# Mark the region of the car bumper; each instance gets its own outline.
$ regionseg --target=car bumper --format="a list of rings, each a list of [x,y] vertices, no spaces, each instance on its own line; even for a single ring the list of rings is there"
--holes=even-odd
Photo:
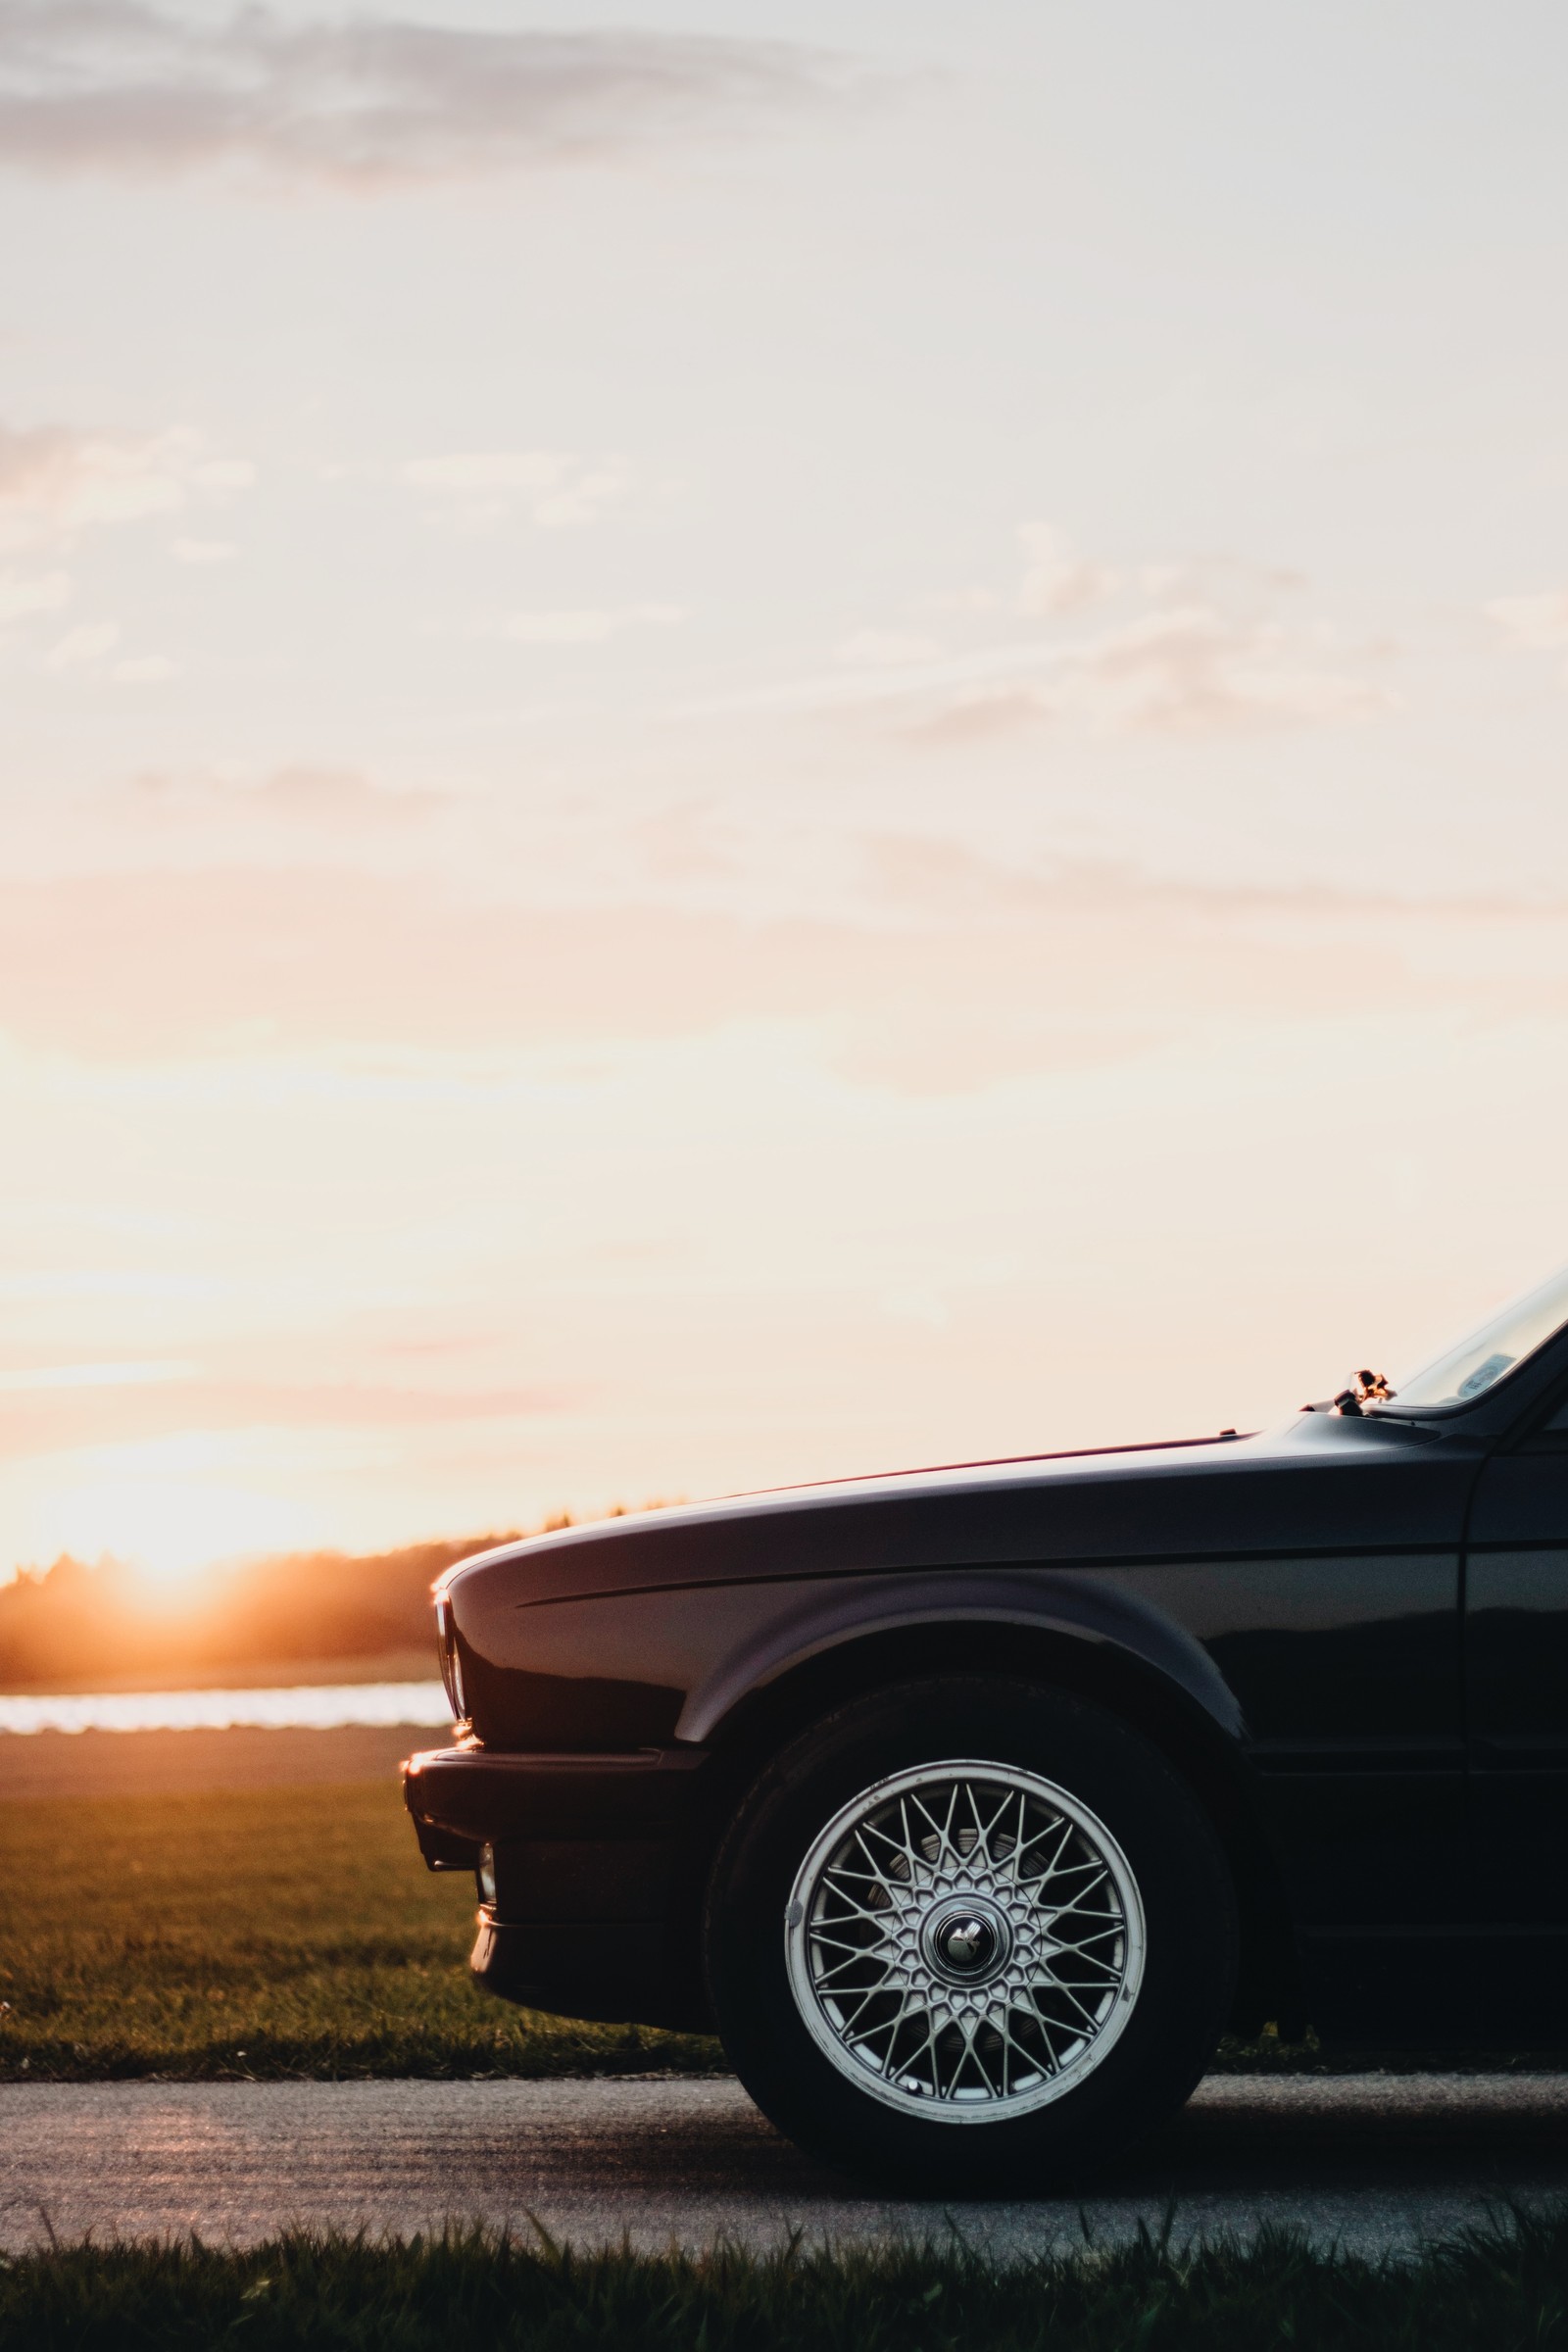
[[[428,1867],[437,1870],[476,1869],[486,1847],[495,1896],[483,1904],[470,1964],[478,1982],[507,1999],[567,2017],[688,2027],[707,2025],[697,1934],[707,1840],[704,1835],[707,1751],[696,1747],[649,1749],[614,1755],[515,1754],[474,1746],[416,1753],[403,1766],[405,1797]]]
[[[507,1753],[476,1746],[421,1751],[403,1764],[405,1799],[424,1846],[426,1832],[435,1832],[434,1843],[455,1841],[472,1848],[518,1839],[628,1838],[678,1836],[693,1817],[708,1751],[699,1747],[650,1748],[623,1753],[580,1755]]]

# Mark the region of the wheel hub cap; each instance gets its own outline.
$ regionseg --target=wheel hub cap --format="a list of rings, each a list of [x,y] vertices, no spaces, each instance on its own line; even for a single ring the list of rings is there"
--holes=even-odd
[[[988,1982],[1004,1965],[1012,1945],[1012,1933],[1005,1914],[997,1906],[978,1897],[938,1906],[927,1920],[921,1935],[925,1955],[936,1974],[961,1985]]]
[[[835,2066],[874,2098],[932,2119],[957,2123],[1001,2120],[1061,2096],[1102,2060],[1126,2025],[1144,1976],[1144,1920],[1136,1881],[1113,1836],[1086,1805],[1043,1778],[1012,1766],[957,1760],[919,1767],[876,1784],[842,1809],[817,1838],[797,1875],[786,1918],[786,1957],[792,1993],[808,2032]]]

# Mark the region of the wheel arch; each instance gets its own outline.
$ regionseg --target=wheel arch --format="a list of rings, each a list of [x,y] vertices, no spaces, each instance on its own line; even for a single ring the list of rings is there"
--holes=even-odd
[[[1299,1963],[1279,1865],[1263,1821],[1252,1772],[1235,1733],[1166,1669],[1102,1634],[1007,1615],[958,1612],[821,1631],[817,1640],[736,1689],[733,1682],[703,1730],[723,1786],[737,1797],[779,1749],[814,1719],[892,1683],[931,1673],[983,1672],[1041,1683],[1102,1707],[1149,1740],[1192,1789],[1219,1835],[1236,1888],[1242,1946],[1233,2030],[1248,2034],[1274,2020],[1288,2033],[1302,2028]]]

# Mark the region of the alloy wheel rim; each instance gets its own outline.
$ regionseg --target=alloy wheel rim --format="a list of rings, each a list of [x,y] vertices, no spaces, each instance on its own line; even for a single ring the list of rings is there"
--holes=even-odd
[[[785,1915],[786,1960],[791,1990],[806,2026],[834,2066],[870,2096],[923,2119],[962,2124],[995,2123],[1048,2104],[1077,2086],[1108,2054],[1132,2014],[1143,1978],[1146,1943],[1143,1908],[1133,1872],[1111,1833],[1084,1803],[1039,1774],[992,1761],[954,1759],[919,1766],[880,1781],[844,1805],[815,1839],[798,1871]]]

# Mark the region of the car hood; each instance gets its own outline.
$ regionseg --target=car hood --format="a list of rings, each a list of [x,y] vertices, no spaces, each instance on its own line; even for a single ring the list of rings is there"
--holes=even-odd
[[[1418,1476],[1435,1432],[1307,1413],[1274,1431],[1239,1438],[1176,1442],[948,1467],[760,1493],[607,1519],[502,1545],[456,1564],[439,1581],[438,1592],[480,1578],[504,1587],[508,1602],[521,1606],[660,1587],[973,1565],[1068,1564],[1273,1552],[1344,1542],[1347,1477],[1354,1483],[1356,1539],[1367,1544],[1439,1541],[1451,1516],[1437,1491],[1448,1482]],[[1395,1474],[1374,1481],[1363,1475],[1377,1467]]]

